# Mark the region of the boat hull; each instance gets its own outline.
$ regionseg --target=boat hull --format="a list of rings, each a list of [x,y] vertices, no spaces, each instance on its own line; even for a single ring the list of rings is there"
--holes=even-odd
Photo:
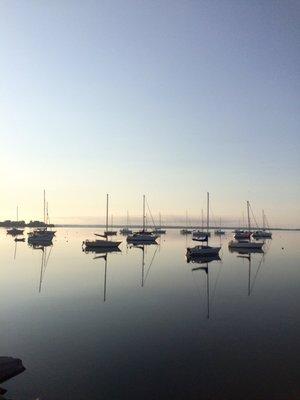
[[[192,231],[187,229],[181,229],[180,232],[180,234],[185,235],[192,234]]]
[[[257,231],[252,234],[252,237],[256,239],[263,238],[261,239],[266,238],[270,238],[271,240],[272,236],[272,233],[270,232]]]
[[[156,243],[156,239],[158,238],[158,235],[142,234],[134,234],[136,235],[131,235],[127,237],[127,242],[130,243],[136,244],[147,243]]]
[[[230,241],[228,245],[229,248],[234,249],[256,249],[260,250],[263,246],[265,244],[261,242],[257,242],[235,241]]]
[[[187,257],[196,256],[200,257],[201,256],[214,256],[218,255],[221,248],[222,247],[218,247],[204,246],[199,245],[192,248],[187,248],[187,252],[186,255]]]
[[[91,241],[87,240],[84,242],[83,243],[86,249],[92,249],[101,248],[103,249],[108,248],[106,249],[114,248],[118,248],[119,246],[122,242],[120,241],[99,240],[95,240]]]
[[[211,235],[211,233],[210,232],[198,231],[194,231],[192,235],[193,235],[193,238],[201,238],[210,237]]]

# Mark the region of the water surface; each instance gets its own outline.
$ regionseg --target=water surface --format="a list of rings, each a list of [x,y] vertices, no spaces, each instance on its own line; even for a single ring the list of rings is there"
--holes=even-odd
[[[159,245],[142,248],[126,247],[125,239],[121,246],[121,252],[108,254],[106,260],[98,254],[84,253],[81,248],[82,240],[93,237],[94,228],[59,228],[52,247],[34,250],[25,243],[16,243],[0,229],[0,354],[21,358],[26,368],[24,373],[1,385],[7,389],[9,398],[17,400],[48,399],[166,399],[300,399],[300,232],[274,232],[272,241],[266,242],[264,254],[243,255],[229,252],[227,246],[231,233],[222,238],[221,260],[206,264],[186,263],[185,247],[192,244],[191,239],[181,236],[178,231],[169,230],[159,241]],[[221,239],[212,237],[211,243],[219,243]]]

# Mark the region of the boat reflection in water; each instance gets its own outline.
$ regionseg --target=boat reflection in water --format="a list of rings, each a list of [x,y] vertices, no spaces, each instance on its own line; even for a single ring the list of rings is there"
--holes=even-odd
[[[211,263],[215,261],[221,261],[221,258],[217,255],[212,255],[210,256],[203,256],[199,257],[195,256],[188,256],[187,259],[187,263],[191,263],[203,265],[201,266],[192,268],[192,272],[199,271],[204,271],[206,275],[206,286],[207,308],[207,319],[211,318],[210,317],[210,293],[209,272],[209,263]],[[220,268],[215,285],[214,292],[215,292],[221,269]]]
[[[91,253],[96,254],[93,258],[95,260],[103,259],[104,261],[104,275],[103,294],[103,301],[105,302],[107,298],[107,275],[108,259],[108,255],[114,253],[121,253],[121,251],[118,247],[110,248],[99,248],[95,247],[97,248],[85,248],[84,251],[87,254]]]
[[[252,294],[258,275],[261,269],[261,266],[264,261],[265,257],[264,259],[266,253],[261,249],[239,249],[229,248],[230,252],[235,253],[237,253],[237,257],[242,259],[248,261],[248,297]],[[260,254],[262,255],[255,273],[253,280],[251,280],[252,260],[252,254]]]
[[[149,244],[147,245],[144,244],[140,245],[131,245],[130,248],[133,249],[139,249],[142,251],[141,270],[142,273],[141,278],[141,287],[145,287],[144,286],[148,277],[153,263],[156,255],[159,248],[159,246],[156,246],[150,262],[148,267],[146,271],[145,270],[145,255],[147,251],[147,246],[149,246]],[[157,245],[156,241],[155,243],[151,243]]]
[[[45,273],[53,247],[52,240],[51,242],[47,242],[42,245],[29,245],[35,250],[40,250],[42,253],[41,261],[40,274],[39,285],[38,290],[40,294],[42,290],[42,285],[45,274]]]
[[[11,357],[4,356],[0,356],[0,384],[20,374],[25,371],[25,367],[24,367],[21,359],[19,359]],[[6,393],[7,389],[0,388],[0,399],[4,399],[5,398],[1,396]]]

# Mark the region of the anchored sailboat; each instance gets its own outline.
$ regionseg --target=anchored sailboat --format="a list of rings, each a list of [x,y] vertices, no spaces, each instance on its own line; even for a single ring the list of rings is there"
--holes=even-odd
[[[104,233],[103,234],[99,234],[95,233],[95,235],[103,238],[104,239],[88,240],[84,241],[83,244],[85,248],[85,249],[102,248],[118,248],[118,247],[121,243],[121,241],[114,241],[108,240],[108,233],[107,235],[108,229],[108,212],[109,196],[107,193],[106,198],[106,228]]]
[[[48,230],[48,221],[49,217],[48,210],[48,203],[46,203],[46,194],[44,189],[43,196],[43,220],[44,226],[45,227],[36,229],[28,233],[28,244],[33,245],[41,245],[51,243],[53,238],[54,237],[56,232],[51,230]]]
[[[214,233],[218,236],[225,235],[225,231],[221,229],[221,216],[220,218],[220,225],[218,229],[216,229]]]
[[[161,213],[159,213],[159,227],[155,228],[153,232],[156,234],[160,235],[162,234],[166,234],[166,230],[164,229],[162,229]]]
[[[241,239],[235,235],[235,239],[239,239],[237,240],[231,240],[228,245],[229,248],[242,249],[262,249],[262,248],[264,244],[263,242],[254,242],[250,240],[251,231],[250,214],[250,204],[248,200],[247,203],[247,210],[248,224],[248,228],[249,238],[241,238]]]
[[[188,259],[189,258],[195,256],[199,257],[201,256],[218,255],[221,248],[222,247],[213,247],[208,245],[209,229],[209,193],[207,193],[207,233],[206,237],[196,239],[195,237],[193,240],[208,243],[205,245],[198,245],[192,248],[188,247],[186,255]]]
[[[127,212],[126,227],[125,227],[121,229],[120,230],[120,234],[125,235],[127,235],[132,234],[132,230],[130,229],[129,228],[129,214],[127,210]]]
[[[188,229],[188,213],[186,209],[186,221],[185,228],[180,230],[180,234],[185,235],[192,234],[192,230],[190,229]]]
[[[24,229],[18,229],[17,227],[13,227],[13,228],[7,230],[7,234],[14,236],[23,235]],[[18,224],[18,205],[17,207],[17,226]]]
[[[271,239],[272,238],[272,234],[270,231],[266,230],[266,216],[264,212],[264,210],[262,210],[262,229],[256,231],[252,234],[253,238],[258,239],[263,238],[267,238]]]
[[[156,239],[160,236],[152,232],[146,230],[146,219],[145,208],[145,204],[146,198],[145,200],[145,195],[143,195],[143,227],[141,231],[132,234],[127,237],[127,242],[130,243],[137,244],[146,243],[144,244],[150,243],[157,244]]]

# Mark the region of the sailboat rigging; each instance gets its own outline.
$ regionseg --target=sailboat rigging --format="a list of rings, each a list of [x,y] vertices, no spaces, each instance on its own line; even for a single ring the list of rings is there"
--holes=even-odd
[[[186,254],[187,258],[190,258],[196,256],[198,257],[201,256],[218,255],[221,248],[221,246],[215,247],[209,246],[208,244],[209,232],[209,213],[210,209],[209,202],[209,194],[207,191],[207,223],[206,236],[202,238],[193,238],[193,240],[197,241],[206,242],[206,245],[198,245],[194,247],[188,247],[187,250]]]
[[[101,237],[105,239],[103,239],[87,240],[83,242],[84,249],[105,248],[118,248],[121,243],[121,241],[116,241],[108,240],[108,218],[109,197],[108,193],[106,196],[106,228],[103,234],[101,234],[95,233],[95,236]]]

